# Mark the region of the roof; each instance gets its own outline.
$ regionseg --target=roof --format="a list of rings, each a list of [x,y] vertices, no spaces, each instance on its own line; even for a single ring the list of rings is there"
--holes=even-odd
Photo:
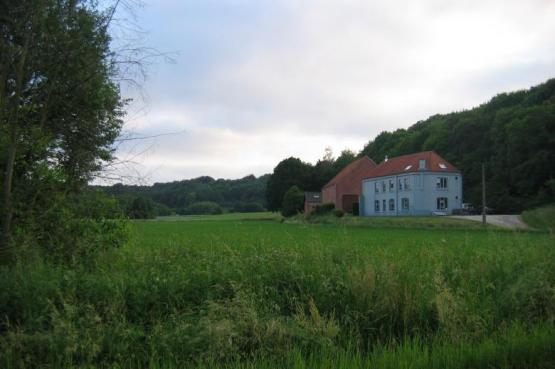
[[[434,172],[460,172],[457,168],[433,151],[425,151],[391,158],[385,160],[374,168],[371,173],[367,178],[379,177],[406,173],[423,171]],[[420,160],[426,160],[426,167],[422,169],[419,169],[419,164]]]
[[[369,168],[369,172],[370,174],[370,169],[376,167],[376,163],[371,159],[367,156],[364,156],[350,163],[346,166],[335,176],[327,183],[322,187],[325,188],[331,186],[341,181],[350,175],[354,171],[362,165],[367,165]]]
[[[322,197],[320,192],[305,192],[305,201],[309,203],[321,203],[322,201]]]

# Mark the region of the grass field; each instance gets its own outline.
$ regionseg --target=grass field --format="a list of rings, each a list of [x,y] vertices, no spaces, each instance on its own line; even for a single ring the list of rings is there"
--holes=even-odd
[[[329,224],[283,223],[266,214],[244,216],[190,217],[134,222],[132,240],[126,247],[103,255],[95,264],[77,270],[41,262],[0,269],[0,310],[4,315],[0,324],[0,368],[44,367],[167,368],[499,368],[554,368],[555,362],[555,251],[553,235],[546,232],[511,232],[488,228],[431,224],[435,218],[400,224],[365,225],[344,223]]]

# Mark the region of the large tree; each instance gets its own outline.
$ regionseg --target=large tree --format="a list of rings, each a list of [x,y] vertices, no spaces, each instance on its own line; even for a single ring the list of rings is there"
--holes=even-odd
[[[116,70],[107,27],[113,13],[98,11],[96,2],[84,0],[3,0],[0,4],[0,163],[3,186],[1,200],[2,225],[1,246],[5,247],[10,243],[17,220],[37,213],[38,207],[47,205],[52,192],[66,194],[77,190],[101,169],[102,163],[112,160],[112,144],[121,129],[124,102],[113,79]]]

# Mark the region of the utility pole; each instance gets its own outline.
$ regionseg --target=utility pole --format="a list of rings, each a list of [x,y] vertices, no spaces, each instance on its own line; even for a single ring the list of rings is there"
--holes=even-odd
[[[485,173],[485,165],[486,164],[482,163],[482,223],[485,227],[486,223],[486,192]]]

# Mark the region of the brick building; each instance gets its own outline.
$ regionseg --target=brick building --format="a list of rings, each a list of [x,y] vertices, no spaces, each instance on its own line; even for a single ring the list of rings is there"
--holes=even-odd
[[[376,167],[376,163],[369,157],[365,156],[356,160],[349,164],[327,183],[322,190],[322,203],[333,203],[336,208],[344,210],[346,212],[352,212],[354,203],[358,204],[361,191],[361,185],[362,179],[370,176],[373,168]]]

